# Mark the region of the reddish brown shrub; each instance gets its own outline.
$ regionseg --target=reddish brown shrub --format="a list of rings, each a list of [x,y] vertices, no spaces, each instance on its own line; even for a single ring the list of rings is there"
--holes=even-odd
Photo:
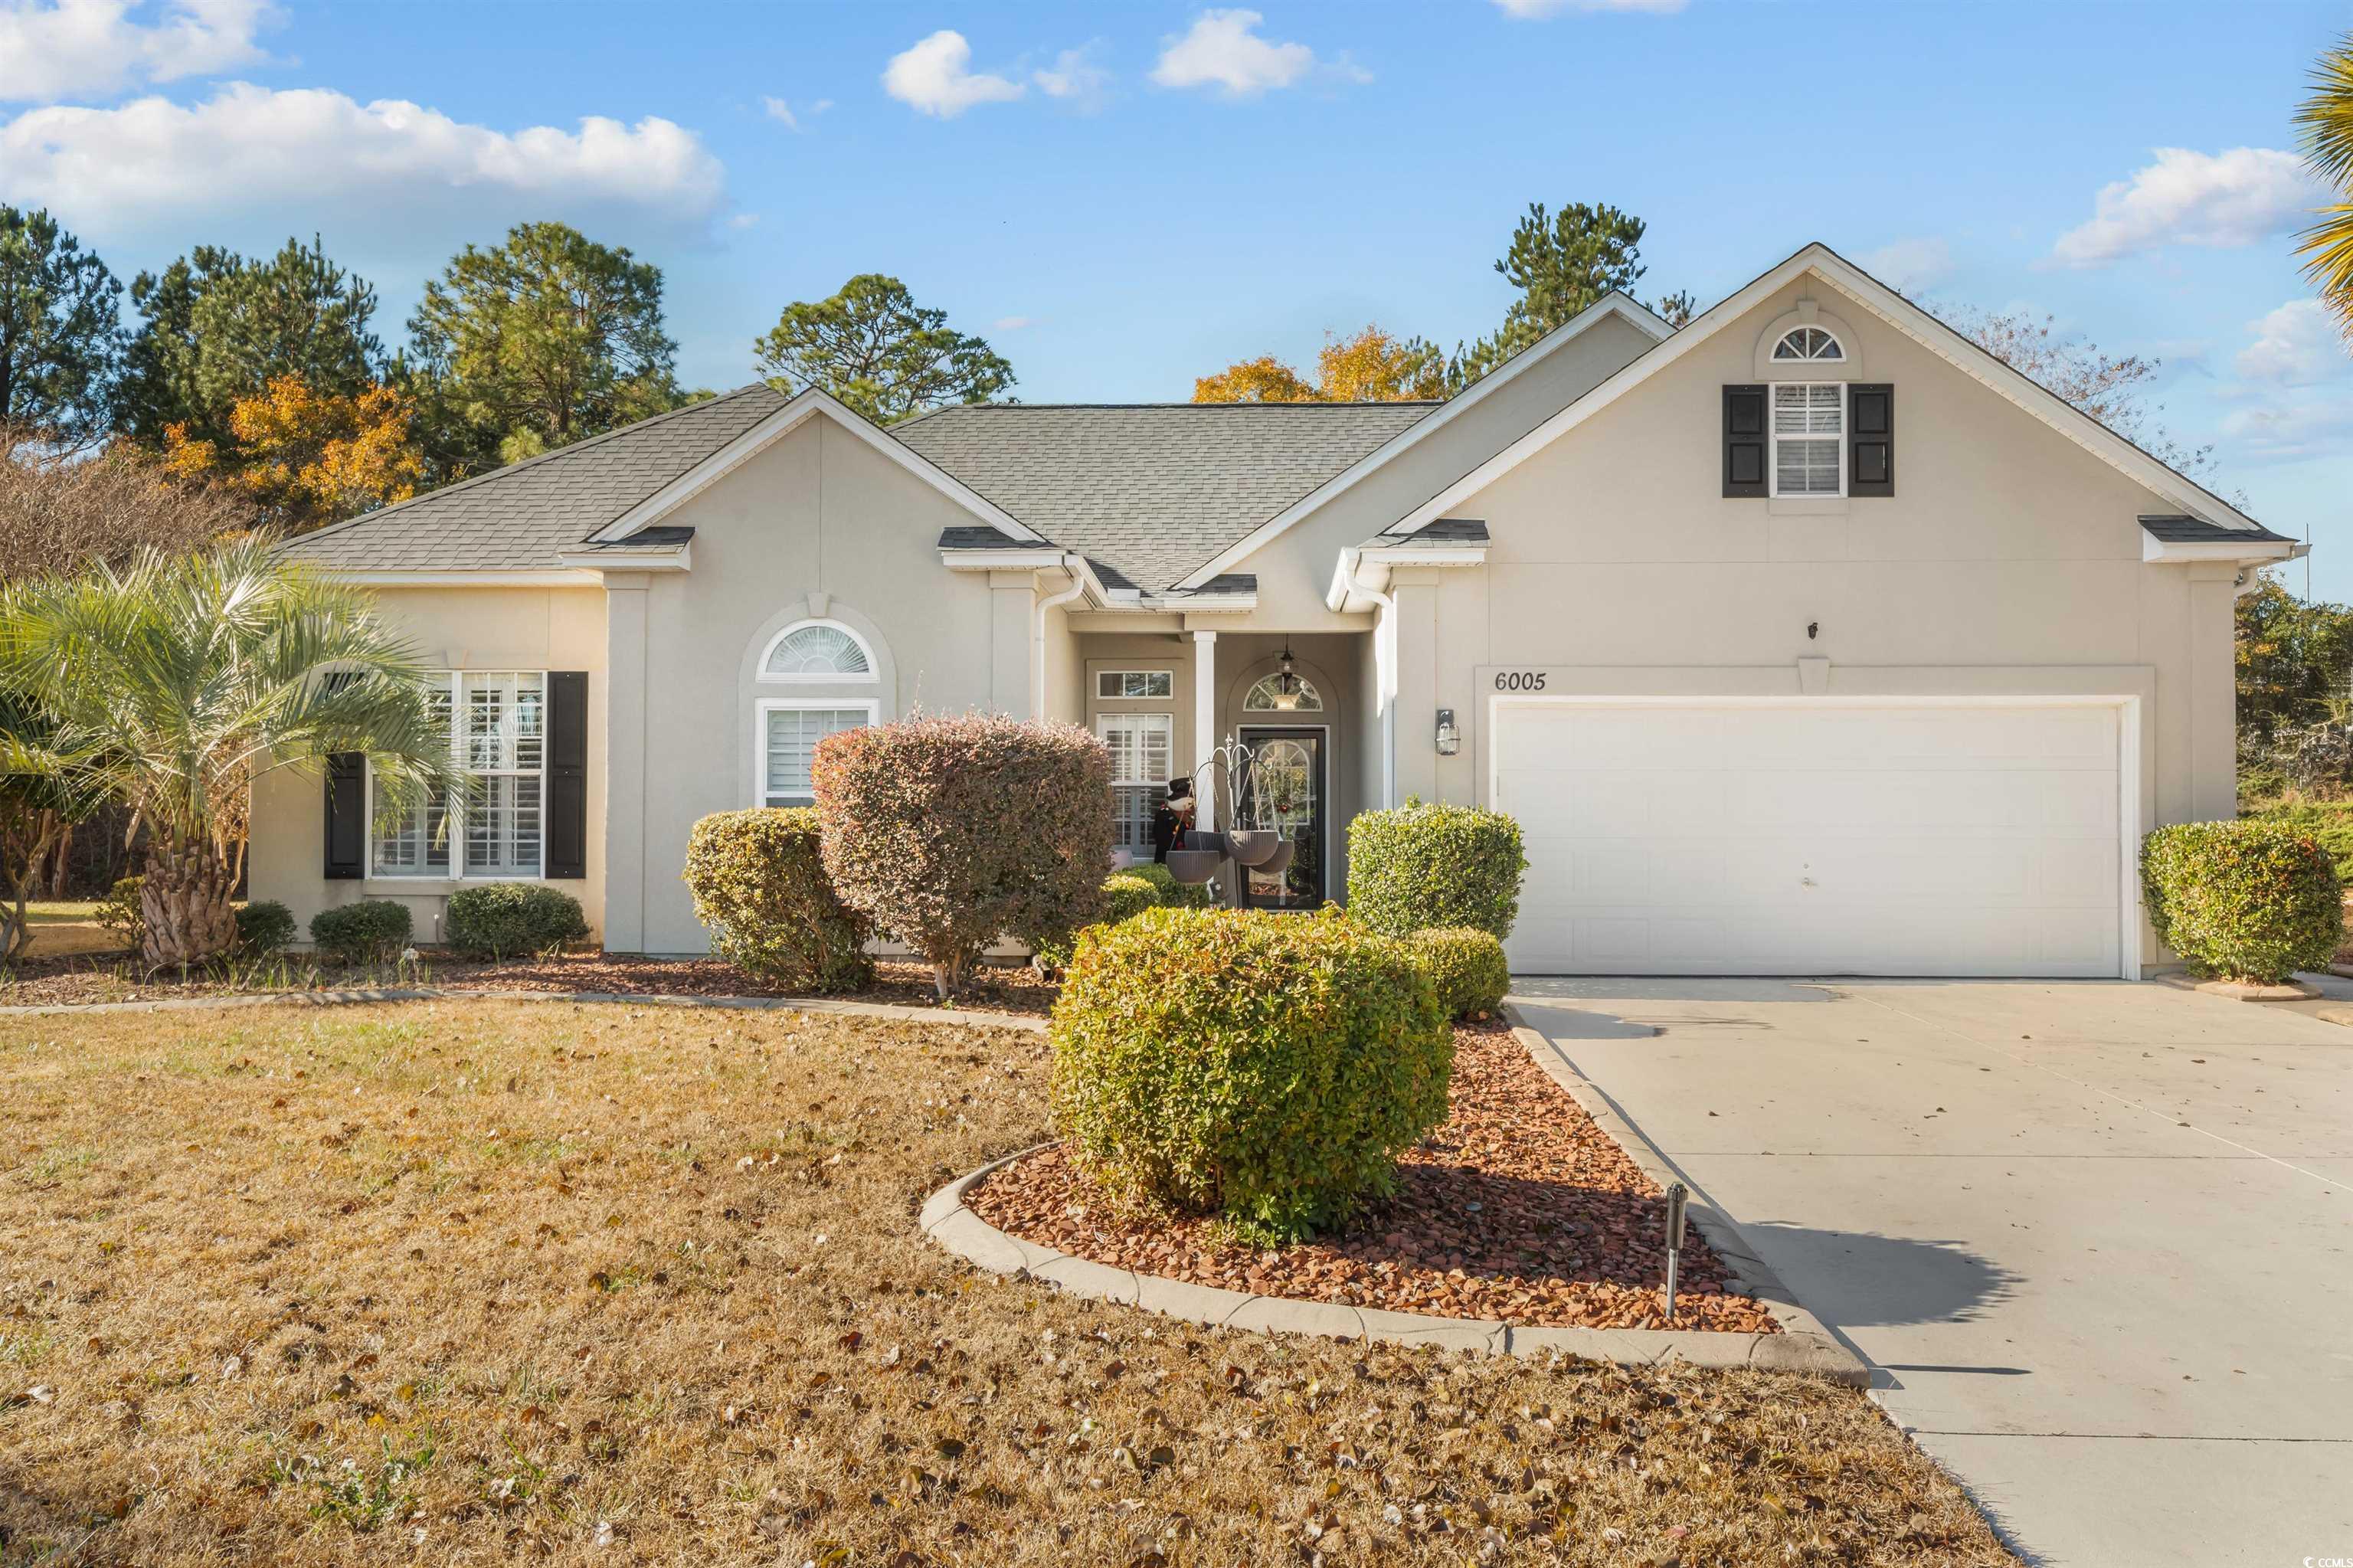
[[[932,963],[940,996],[952,995],[988,942],[1006,935],[1033,945],[1057,942],[1100,916],[1113,840],[1107,752],[1082,727],[978,714],[913,719],[837,733],[819,744],[812,769],[825,866],[843,901]]]

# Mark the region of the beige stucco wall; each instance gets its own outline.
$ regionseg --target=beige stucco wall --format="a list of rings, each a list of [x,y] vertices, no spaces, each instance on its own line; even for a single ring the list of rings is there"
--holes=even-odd
[[[1029,711],[1035,591],[1029,575],[944,572],[935,545],[943,527],[971,523],[971,514],[851,433],[821,416],[809,421],[681,507],[670,520],[696,527],[691,573],[607,580],[614,606],[611,698],[617,758],[641,758],[642,768],[617,768],[611,784],[607,944],[617,951],[702,952],[708,944],[680,875],[691,827],[703,814],[753,805],[756,703],[762,698],[874,700],[883,720],[916,712]],[[855,628],[873,644],[881,677],[872,683],[784,687],[758,680],[756,662],[774,635],[812,610],[814,594],[828,596],[824,614]]]
[[[592,583],[576,587],[491,588],[406,588],[376,589],[384,611],[411,641],[420,659],[434,668],[483,671],[587,671],[589,677],[586,877],[552,884],[579,898],[591,922],[600,929],[605,882],[606,719],[603,699],[607,647],[605,593]],[[459,885],[443,879],[409,878],[328,881],[322,874],[324,844],[323,788],[317,773],[288,767],[264,775],[256,784],[248,879],[251,897],[284,901],[305,933],[310,916],[331,906],[368,898],[397,898],[408,904],[418,940],[437,940],[448,893]]]

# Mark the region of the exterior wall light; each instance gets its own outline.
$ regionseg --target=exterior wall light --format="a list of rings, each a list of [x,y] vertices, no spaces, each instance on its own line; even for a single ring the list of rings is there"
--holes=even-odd
[[[1451,708],[1441,708],[1437,711],[1436,747],[1438,754],[1442,757],[1453,757],[1460,751],[1460,736],[1454,711]]]

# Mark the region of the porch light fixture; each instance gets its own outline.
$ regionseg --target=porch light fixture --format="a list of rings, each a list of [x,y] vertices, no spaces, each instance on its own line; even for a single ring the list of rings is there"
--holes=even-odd
[[[1278,710],[1295,711],[1300,705],[1303,683],[1296,673],[1295,661],[1287,641],[1280,656],[1272,705]]]
[[[1442,757],[1453,757],[1460,751],[1460,736],[1454,710],[1451,708],[1440,708],[1437,714],[1436,735],[1436,747],[1438,754]]]

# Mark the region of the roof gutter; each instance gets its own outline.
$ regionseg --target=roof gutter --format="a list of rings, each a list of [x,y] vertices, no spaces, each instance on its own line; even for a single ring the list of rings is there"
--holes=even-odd
[[[1079,597],[1087,590],[1091,575],[1083,557],[1074,553],[1064,553],[1060,558],[1060,567],[1071,575],[1070,586],[1037,603],[1033,622],[1032,683],[1032,719],[1043,721],[1047,716],[1045,645],[1047,611]]]

